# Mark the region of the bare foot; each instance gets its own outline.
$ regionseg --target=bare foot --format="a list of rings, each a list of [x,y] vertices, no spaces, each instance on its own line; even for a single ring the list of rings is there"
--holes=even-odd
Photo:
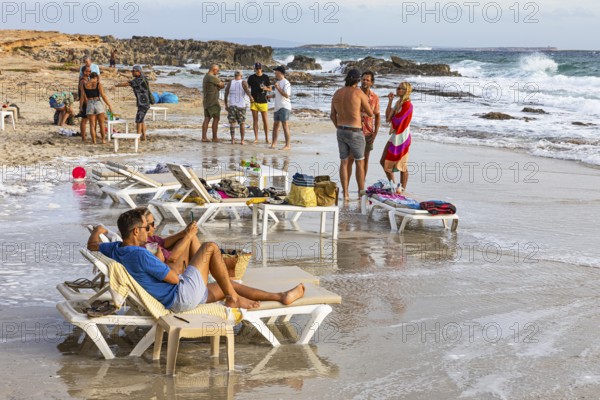
[[[267,138],[266,143],[267,144],[271,144],[271,143]]]
[[[103,139],[102,144],[106,144],[108,143],[104,140]]]
[[[280,150],[290,150],[290,146],[285,146]]]
[[[298,299],[303,297],[304,296],[305,288],[303,284],[301,283],[292,289],[282,294],[281,303],[285,305],[288,305],[292,303]]]
[[[235,299],[231,297],[227,297],[225,300],[225,306],[233,308],[238,308],[251,309],[260,307],[260,302],[256,301],[250,300],[241,296],[237,296],[237,298]]]
[[[271,149],[275,149],[275,145],[272,145],[268,148]]]
[[[344,202],[349,202],[350,201],[350,197],[348,196],[344,196]]]
[[[260,143],[259,142],[259,141],[260,140],[256,139],[251,143],[256,144]]]
[[[213,137],[212,142],[219,142],[219,141],[218,137],[217,139],[214,139]]]
[[[211,141],[207,138],[204,138],[200,141],[205,142],[209,142]]]
[[[241,145],[245,145],[246,143],[243,139],[240,143]]]
[[[236,144],[235,140],[233,140],[232,139],[231,144]]]

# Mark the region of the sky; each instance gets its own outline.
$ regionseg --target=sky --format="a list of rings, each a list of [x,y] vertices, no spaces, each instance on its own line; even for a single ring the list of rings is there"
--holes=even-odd
[[[600,0],[573,0],[569,2],[553,0],[535,1],[502,0],[490,1],[463,0],[451,1],[406,1],[370,0],[366,3],[354,0],[337,1],[317,0],[278,1],[274,0],[240,1],[143,0],[133,1],[98,0],[93,1],[58,0],[54,1],[0,1],[0,29],[29,29],[105,35],[127,38],[134,35],[163,37],[172,39],[225,40],[247,43],[259,43],[275,46],[293,46],[312,43],[338,43],[341,39],[345,43],[368,46],[413,46],[421,44],[434,47],[543,47],[550,46],[565,50],[572,49],[593,50],[600,49],[597,39],[600,35]]]

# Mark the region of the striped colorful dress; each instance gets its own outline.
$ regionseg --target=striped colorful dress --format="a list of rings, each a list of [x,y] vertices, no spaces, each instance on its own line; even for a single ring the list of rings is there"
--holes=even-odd
[[[400,171],[406,171],[409,149],[411,143],[410,126],[413,110],[413,105],[409,100],[403,103],[399,111],[391,118],[391,134],[388,145],[385,160],[385,169],[388,170],[392,169]]]

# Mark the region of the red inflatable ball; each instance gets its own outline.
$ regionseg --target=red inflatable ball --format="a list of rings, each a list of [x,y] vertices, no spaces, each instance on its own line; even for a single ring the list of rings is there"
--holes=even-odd
[[[84,168],[80,166],[76,167],[75,167],[72,172],[72,177],[76,180],[81,180],[85,178],[86,174],[86,172]]]

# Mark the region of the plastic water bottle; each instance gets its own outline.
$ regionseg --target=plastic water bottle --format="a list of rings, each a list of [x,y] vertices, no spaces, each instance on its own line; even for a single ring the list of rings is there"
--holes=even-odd
[[[109,109],[107,112],[108,119],[109,121],[113,121],[113,115],[111,111]]]

